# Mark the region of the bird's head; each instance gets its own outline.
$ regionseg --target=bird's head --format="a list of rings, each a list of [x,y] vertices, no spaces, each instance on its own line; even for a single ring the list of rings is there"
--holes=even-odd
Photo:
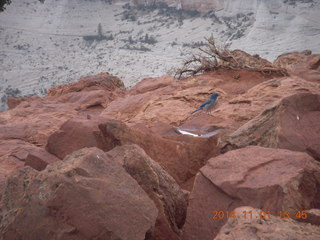
[[[217,99],[219,95],[218,93],[213,93],[212,95],[211,93],[210,99]]]

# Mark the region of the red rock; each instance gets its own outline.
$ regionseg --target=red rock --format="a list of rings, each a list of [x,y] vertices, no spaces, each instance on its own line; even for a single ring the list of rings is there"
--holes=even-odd
[[[147,78],[143,79],[134,86],[128,90],[128,92],[130,95],[134,95],[141,94],[149,92],[153,92],[160,89],[169,88],[174,88],[175,83],[177,83],[176,79],[172,77],[166,76],[158,78]]]
[[[253,146],[231,151],[211,159],[199,172],[196,177],[193,189],[190,195],[190,199],[187,214],[186,222],[183,228],[183,236],[185,240],[202,239],[202,240],[213,239],[218,233],[220,229],[226,222],[226,218],[214,219],[214,211],[231,211],[240,206],[247,206],[258,207],[263,210],[279,216],[279,211],[288,211],[293,217],[298,210],[303,210],[313,208],[319,208],[320,204],[319,200],[320,192],[319,186],[320,182],[320,164],[308,155],[304,153],[281,149],[274,149]]]
[[[26,167],[7,179],[5,191],[1,201],[0,224],[0,232],[2,239],[61,239],[66,240],[71,239],[75,240],[100,239],[112,239],[141,240],[152,234],[153,229],[157,215],[157,209],[145,192],[131,176],[124,170],[120,164],[107,157],[103,151],[95,148],[89,149],[85,148],[70,155],[62,162],[58,162],[47,167],[44,171],[38,172],[30,168]]]
[[[108,120],[102,119],[90,119],[77,118],[66,121],[59,130],[55,132],[48,138],[48,142],[46,147],[47,151],[62,159],[69,154],[77,150],[81,149],[85,147],[97,147],[107,151],[113,148],[110,146],[106,145],[100,132],[98,125],[102,122]]]
[[[309,223],[315,225],[320,226],[320,209],[309,209],[311,210],[306,210],[305,213],[307,217],[305,218],[303,218],[295,219],[301,222]]]
[[[59,159],[45,151],[44,149],[40,148],[26,142],[19,140],[0,140],[0,193],[3,187],[5,178],[9,176],[13,172],[19,169],[25,165],[28,165],[37,170],[42,170],[49,164],[59,160]],[[1,193],[0,196],[1,199]]]
[[[63,85],[55,87],[50,89],[47,96],[48,99],[59,99],[60,96],[68,95],[69,93],[82,92],[86,92],[99,90],[103,90],[111,92],[114,91],[118,91],[124,89],[124,85],[122,81],[118,78],[107,73],[102,73],[95,75],[82,78],[77,82],[69,84],[70,85]]]
[[[295,221],[291,219],[280,219],[280,217],[271,216],[266,218],[262,219],[260,214],[261,210],[250,207],[241,207],[236,209],[235,210],[235,214],[241,217],[236,219],[229,218],[228,222],[224,225],[215,239],[216,240],[237,240],[260,239],[294,240],[295,239],[315,240],[319,239],[320,233],[320,227],[312,226],[308,224],[302,224]],[[243,211],[248,212],[252,211],[252,218],[243,218]]]
[[[206,139],[189,137],[187,136],[169,139],[128,127],[124,123],[115,120],[100,118],[94,119],[74,119],[70,120],[63,125],[60,130],[53,134],[48,140],[47,151],[60,158],[62,158],[76,150],[85,147],[90,147],[95,146],[108,151],[119,145],[136,144],[143,148],[149,156],[160,164],[179,184],[184,183],[194,176],[205,163],[207,159],[218,154],[217,147],[217,138],[213,137]],[[187,188],[191,186],[188,184]]]
[[[76,108],[77,110],[86,109],[96,109],[101,111],[112,101],[118,96],[123,95],[124,91],[124,85],[122,81],[118,78],[108,74],[109,73],[101,73],[97,75],[81,78],[79,81],[68,85],[63,85],[50,89],[48,95],[45,99],[54,100],[60,102],[66,103],[70,103],[77,106]]]
[[[123,84],[121,80],[106,73],[102,73],[94,76],[83,78],[79,82],[68,85],[62,85],[49,90],[48,96],[43,99],[37,97],[33,97],[16,100],[21,102],[15,108],[0,114],[0,121],[1,125],[0,132],[0,139],[20,139],[38,146],[45,146],[48,136],[58,129],[65,121],[73,117],[86,116],[91,114],[96,115],[100,113],[111,101],[124,94]]]
[[[187,202],[184,192],[182,190],[172,177],[157,163],[150,158],[141,148],[136,145],[124,145],[126,146],[117,147],[107,153],[113,160],[119,162],[124,168],[139,184],[153,201],[158,209],[158,216],[156,222],[154,233],[152,239],[165,240],[179,240],[180,230],[184,223],[186,214]]]
[[[307,93],[300,93],[285,98],[280,101],[276,102],[269,106],[258,116],[244,125],[225,139],[221,144],[223,151],[244,147],[250,145],[257,145],[266,147],[283,148],[298,151],[305,151],[320,162],[320,120],[320,95]]]
[[[30,99],[36,100],[41,99],[37,96],[33,96],[31,97],[8,97],[7,100],[7,104],[10,110],[11,109],[12,109],[19,105],[21,103],[25,101],[30,101]]]
[[[43,149],[41,148],[33,148],[28,154],[25,160],[25,165],[28,166],[32,167],[32,168],[37,170],[40,171],[46,168],[47,165],[61,160]]]
[[[164,77],[153,79],[145,79],[128,91],[125,97],[121,97],[111,102],[100,114],[103,117],[116,119],[124,122],[129,126],[164,136],[171,132],[173,128],[178,126],[202,129],[219,128],[224,129],[220,135],[230,134],[241,126],[255,117],[269,104],[290,95],[298,93],[320,93],[320,83],[314,82],[306,81],[298,77],[291,77],[275,78],[272,76],[266,76],[256,72],[225,70],[221,70],[214,73],[209,73],[202,75],[179,80],[174,80],[168,77]],[[212,92],[217,92],[220,94],[218,106],[216,107],[211,116],[203,112],[192,115],[190,113],[206,100]],[[240,78],[234,79],[235,74]],[[173,127],[170,131],[169,126]]]
[[[268,79],[260,74],[246,71],[231,71],[218,71],[215,73],[209,73],[199,76],[186,79],[176,80],[169,77],[163,77],[150,79],[144,79],[131,89],[127,93],[125,97],[117,99],[110,103],[107,107],[101,114],[101,116],[120,120],[131,126],[144,126],[156,134],[167,135],[166,128],[158,126],[178,126],[183,124],[194,117],[190,112],[196,108],[209,97],[211,92],[216,91],[222,94],[221,103],[247,90],[251,87]],[[237,82],[237,87],[234,86],[235,80],[232,76],[239,73],[242,77]],[[217,119],[211,116],[206,125],[212,126]],[[198,125],[203,126],[204,122],[198,120]],[[218,122],[220,124],[225,118]]]
[[[314,54],[313,55],[311,51],[305,50],[307,51],[299,52],[294,52],[281,55],[274,61],[274,65],[278,67],[286,68],[289,72],[291,75],[295,75],[307,80],[312,81],[319,82],[320,76],[320,54]]]
[[[57,103],[53,101],[48,101],[40,99],[38,100],[30,100],[23,102],[13,109],[5,112],[0,113],[0,118],[2,121],[0,131],[0,139],[20,139],[38,146],[45,146],[48,136],[55,131],[68,119],[79,114],[74,109],[74,108],[67,104]]]
[[[15,170],[19,168],[24,165],[28,165],[37,170],[42,170],[45,166],[49,164],[60,160],[53,155],[49,153],[43,149],[35,146],[26,142],[19,140],[8,140],[6,141],[0,140],[0,164],[2,165],[1,170],[10,170],[7,168],[11,165],[10,172]],[[40,165],[43,166],[41,169]],[[3,166],[6,165],[7,167]]]

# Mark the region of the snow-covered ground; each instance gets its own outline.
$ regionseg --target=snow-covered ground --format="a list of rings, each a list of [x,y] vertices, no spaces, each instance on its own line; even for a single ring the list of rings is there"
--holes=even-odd
[[[192,17],[182,20],[175,17],[159,14],[159,10],[144,12],[123,8],[123,3],[109,4],[104,0],[45,0],[44,4],[36,0],[15,0],[0,15],[0,86],[1,110],[4,110],[5,96],[13,95],[20,96],[33,94],[44,95],[47,89],[56,85],[76,81],[82,76],[94,74],[101,72],[108,72],[121,78],[127,87],[131,87],[143,78],[165,75],[170,69],[180,66],[184,54],[191,51],[195,43],[204,41],[204,37],[212,35],[223,44],[229,44],[233,49],[238,48],[252,53],[256,53],[270,60],[285,52],[309,49],[319,53],[320,49],[320,0],[297,0],[294,5],[287,0],[222,0],[219,9],[212,13],[210,18]],[[124,18],[124,11],[136,14],[134,21]],[[155,43],[151,44],[154,38]]]

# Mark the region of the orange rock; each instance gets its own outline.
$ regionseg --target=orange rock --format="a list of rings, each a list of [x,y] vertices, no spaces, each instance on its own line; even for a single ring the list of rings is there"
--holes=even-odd
[[[266,108],[262,113],[244,125],[223,140],[220,145],[224,152],[232,149],[241,148],[251,145],[257,145],[266,147],[281,148],[289,149],[295,151],[299,151],[307,153],[320,162],[320,94],[302,93],[298,94],[292,95],[274,103]]]
[[[180,232],[185,220],[186,215],[187,201],[184,193],[182,190],[172,177],[157,163],[148,156],[141,148],[136,145],[124,145],[126,146],[116,147],[107,153],[113,160],[120,163],[124,168],[138,183],[145,191],[155,204],[158,210],[158,215],[152,239],[165,240],[180,240]]]
[[[58,129],[65,121],[73,117],[91,114],[96,115],[113,100],[124,93],[123,84],[121,80],[106,73],[102,73],[95,76],[87,77],[82,79],[78,82],[68,85],[63,85],[50,89],[47,97],[43,99],[35,97],[20,99],[14,104],[15,108],[6,112],[0,113],[0,121],[2,125],[0,129],[0,139],[20,139],[41,146],[45,146],[48,136]]]
[[[44,171],[38,172],[28,167],[22,169],[8,178],[6,184],[0,204],[1,208],[0,217],[0,234],[3,239],[18,239],[22,237],[26,239],[77,239],[81,240],[92,239],[124,239],[140,240],[152,234],[157,216],[157,209],[153,202],[139,185],[123,168],[120,164],[107,157],[104,152],[96,148],[85,148],[70,155],[64,160],[48,166]]]
[[[244,148],[231,151],[217,157],[210,159],[197,175],[195,181],[190,197],[190,201],[187,211],[186,223],[183,228],[183,239],[188,240],[196,240],[200,239],[205,240],[211,240],[217,235],[221,228],[227,222],[226,211],[230,213],[236,208],[242,206],[250,206],[264,210],[279,216],[280,211],[288,211],[288,215],[294,216],[298,210],[304,210],[320,206],[318,199],[319,195],[320,173],[320,166],[318,162],[305,153],[298,152],[282,149],[276,149],[251,146]],[[215,211],[221,211],[225,214],[215,218]]]
[[[166,138],[150,133],[131,128],[119,121],[102,118],[94,119],[72,119],[63,124],[60,130],[56,132],[49,137],[48,144],[46,148],[48,151],[61,159],[76,150],[86,147],[90,147],[94,146],[102,149],[108,151],[119,145],[136,144],[143,148],[150,157],[156,161],[180,184],[185,183],[194,176],[205,163],[207,159],[218,154],[217,143],[217,137],[206,138],[208,139],[188,137],[190,136],[172,137]],[[187,184],[186,188],[192,187]]]
[[[294,52],[286,54],[281,55],[274,61],[274,65],[278,67],[286,68],[289,72],[292,75],[296,75],[302,78],[310,81],[314,81],[319,83],[320,79],[320,54],[312,54],[311,51],[307,50],[306,51],[300,52]]]
[[[50,89],[45,99],[52,100],[64,103],[70,103],[77,106],[76,109],[98,108],[98,110],[102,110],[104,108],[112,101],[118,96],[123,95],[124,91],[124,85],[122,81],[118,78],[108,74],[109,73],[100,73],[100,74],[92,76],[82,78],[77,82],[67,85],[63,85],[55,87]]]
[[[0,140],[0,193],[4,183],[4,179],[18,169],[26,165],[27,165],[37,170],[42,170],[49,164],[60,160],[54,156],[55,155],[50,154],[43,149],[26,142],[19,140]]]

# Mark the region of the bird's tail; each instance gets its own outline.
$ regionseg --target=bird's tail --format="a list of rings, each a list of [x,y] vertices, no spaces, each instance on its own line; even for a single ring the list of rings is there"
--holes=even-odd
[[[202,108],[201,107],[197,109],[190,113],[193,114],[196,112],[201,110]]]

